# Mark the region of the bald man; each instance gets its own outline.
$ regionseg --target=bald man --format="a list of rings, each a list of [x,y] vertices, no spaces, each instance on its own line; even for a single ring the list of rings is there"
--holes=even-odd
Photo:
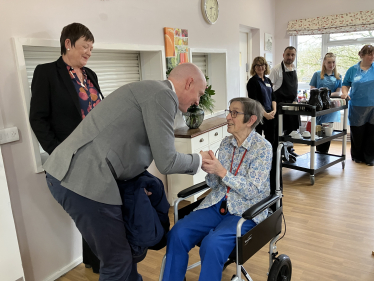
[[[204,94],[206,86],[205,76],[194,64],[186,63],[175,67],[166,81],[143,81],[127,84],[116,90],[96,106],[65,141],[58,146],[49,157],[44,165],[48,186],[52,194],[74,221],[77,227],[93,251],[101,261],[100,272],[100,281],[109,280],[142,280],[132,259],[131,251],[126,236],[121,209],[122,202],[118,186],[119,182],[129,180],[144,172],[154,160],[159,171],[164,174],[180,173],[193,175],[199,170],[203,159],[211,159],[207,151],[199,154],[182,154],[175,151],[173,124],[178,107],[184,113],[192,104],[198,104],[200,97]]]

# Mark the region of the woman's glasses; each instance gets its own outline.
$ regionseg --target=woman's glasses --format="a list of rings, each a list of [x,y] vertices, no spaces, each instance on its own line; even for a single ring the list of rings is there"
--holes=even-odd
[[[236,118],[238,114],[242,114],[245,115],[245,113],[236,111],[236,110],[231,111],[231,110],[226,109],[225,111],[225,115],[228,116],[230,113],[232,118]]]

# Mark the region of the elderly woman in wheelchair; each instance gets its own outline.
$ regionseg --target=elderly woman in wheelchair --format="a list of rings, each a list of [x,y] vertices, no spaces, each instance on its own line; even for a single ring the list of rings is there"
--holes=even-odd
[[[233,135],[225,138],[221,143],[217,159],[212,151],[209,151],[212,160],[203,160],[202,169],[207,172],[206,183],[212,190],[195,210],[177,222],[168,235],[166,259],[162,280],[184,281],[188,263],[188,252],[196,245],[201,242],[200,252],[201,264],[200,281],[206,281],[221,280],[223,268],[236,243],[236,234],[237,224],[244,212],[253,205],[268,197],[270,193],[270,171],[272,167],[272,156],[273,152],[271,144],[256,132],[255,128],[263,117],[263,108],[260,103],[248,98],[235,98],[230,101],[230,109],[226,110],[228,126],[227,131]],[[242,225],[241,231],[243,235],[266,218],[268,214],[267,208],[250,220],[246,220]]]

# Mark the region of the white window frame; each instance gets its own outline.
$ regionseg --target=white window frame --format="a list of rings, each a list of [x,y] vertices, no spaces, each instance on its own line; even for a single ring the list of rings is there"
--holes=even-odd
[[[329,47],[337,46],[354,45],[370,44],[374,42],[374,37],[366,38],[362,38],[343,40],[330,40],[330,34],[322,34],[321,59],[320,57],[320,59],[322,63],[322,59],[327,52]],[[290,36],[290,44],[296,48],[297,50],[298,46],[298,36]],[[296,57],[295,64],[297,68],[297,59]]]
[[[330,40],[330,34],[322,34],[322,41],[320,62],[322,63],[324,56],[328,51],[328,48],[331,47],[336,46],[355,45],[370,44],[374,42],[374,37],[366,38],[361,38],[345,40]],[[290,36],[290,45],[296,47],[294,48],[298,49],[298,36]],[[295,61],[296,69],[297,67],[297,55]],[[304,117],[302,117],[302,121],[304,121],[307,119]],[[341,114],[343,114],[343,111],[341,111]],[[299,86],[300,84],[302,82],[299,82]]]

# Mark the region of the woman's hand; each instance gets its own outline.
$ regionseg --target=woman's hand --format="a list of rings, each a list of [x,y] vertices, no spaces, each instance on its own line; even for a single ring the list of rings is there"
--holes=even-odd
[[[264,117],[268,120],[274,119],[275,112],[274,114],[271,113],[275,111],[273,111],[269,113],[265,112],[264,113]]]
[[[342,89],[342,93],[340,97],[342,99],[346,99],[350,100],[350,97],[348,96],[348,92],[350,88],[351,87],[343,86]]]
[[[202,168],[205,172],[212,174],[214,174],[222,178],[224,178],[227,172],[227,170],[226,170],[215,156],[212,150],[211,151],[210,149],[209,154],[212,160],[207,159],[203,159]]]

